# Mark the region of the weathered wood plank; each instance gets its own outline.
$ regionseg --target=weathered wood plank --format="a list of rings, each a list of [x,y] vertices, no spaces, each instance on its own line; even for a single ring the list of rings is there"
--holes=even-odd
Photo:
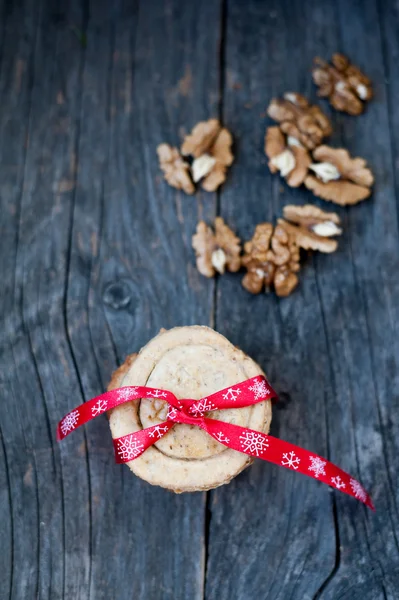
[[[164,140],[179,145],[182,129],[216,113],[219,81],[218,66],[219,7],[217,3],[192,4],[182,11],[178,2],[155,1],[140,6],[123,3],[117,4],[107,20],[107,4],[91,3],[83,84],[83,100],[79,145],[77,151],[79,168],[75,195],[67,306],[68,326],[75,361],[79,368],[85,397],[91,397],[104,388],[112,370],[129,353],[136,350],[161,328],[190,323],[209,324],[213,305],[213,283],[204,286],[191,261],[191,236],[199,213],[208,216],[215,211],[216,196],[203,194],[191,199],[169,188],[162,180],[157,163],[156,145]],[[90,511],[92,520],[90,597],[96,600],[101,598],[170,599],[203,598],[205,494],[179,495],[146,484],[134,477],[125,465],[115,466],[108,427],[105,418],[88,428],[87,456],[91,490]],[[205,46],[207,50],[205,61],[200,53]],[[78,486],[78,480],[71,477],[71,486]],[[71,440],[69,452],[77,440]]]
[[[23,6],[15,8],[15,28],[11,28],[2,73],[3,140],[2,187],[4,234],[2,241],[5,277],[10,289],[3,310],[7,325],[2,346],[3,365],[2,390],[14,396],[2,419],[2,455],[5,465],[1,502],[4,547],[2,577],[11,597],[86,598],[134,597],[171,598],[203,597],[204,495],[175,496],[137,481],[126,469],[114,466],[106,419],[86,432],[80,431],[60,448],[54,444],[55,423],[66,410],[102,389],[118,361],[147,341],[160,327],[186,323],[210,323],[213,301],[212,285],[201,287],[200,277],[188,259],[191,249],[191,235],[198,214],[214,214],[215,195],[187,199],[166,187],[159,175],[154,147],[166,138],[178,144],[182,125],[216,114],[218,98],[218,59],[219,7],[211,3],[181,13],[177,4],[154,2],[151,10],[138,15],[136,5],[95,3],[87,8],[71,4],[66,12],[53,12],[49,6]],[[206,44],[209,58],[196,68],[196,54]],[[35,15],[41,15],[40,26],[27,35],[24,21],[35,23]],[[180,40],[180,53],[172,52],[175,40]],[[16,104],[15,122],[8,116]],[[165,89],[167,100],[159,103]]]
[[[29,128],[18,227],[18,242],[15,269],[14,317],[17,329],[12,339],[15,368],[11,378],[14,384],[20,423],[17,429],[10,424],[6,430],[13,441],[7,445],[14,453],[10,471],[21,468],[26,460],[25,484],[23,478],[12,489],[17,524],[21,511],[30,522],[28,527],[16,526],[14,536],[15,553],[13,563],[13,598],[32,596],[52,598],[85,596],[91,563],[78,552],[79,545],[89,548],[89,521],[81,507],[87,504],[89,489],[85,466],[71,460],[63,464],[54,437],[54,426],[60,414],[59,398],[69,397],[82,398],[65,329],[64,294],[71,213],[70,193],[64,183],[70,178],[70,159],[78,134],[76,123],[80,108],[80,71],[83,49],[69,27],[80,18],[80,4],[70,5],[65,13],[54,13],[50,5],[31,5],[31,15],[40,14],[40,24],[36,40],[32,40],[29,50],[34,51],[34,60],[25,71],[26,83],[31,89]],[[69,470],[81,482],[75,489],[67,485]],[[74,457],[79,457],[79,444],[85,439],[83,432],[77,434]],[[18,496],[25,487],[30,494],[22,504]],[[61,102],[58,95],[60,88],[69,100],[67,106]],[[24,442],[27,452],[18,457],[17,452]],[[24,31],[22,26],[16,33],[24,40]],[[24,13],[23,8],[20,17],[23,25]],[[27,542],[27,534],[33,538],[32,542]]]
[[[352,59],[366,71],[375,84],[375,98],[363,116],[356,120],[344,115],[339,118],[341,142],[355,155],[364,156],[372,166],[376,181],[372,200],[353,210],[347,210],[345,215],[346,243],[343,249],[347,267],[342,273],[336,272],[342,282],[339,289],[329,290],[324,279],[321,283],[320,289],[333,373],[338,388],[330,409],[331,429],[334,433],[333,458],[347,467],[356,463],[360,478],[372,487],[377,511],[375,515],[365,512],[364,517],[355,519],[342,497],[337,498],[340,547],[339,568],[323,594],[325,598],[351,598],[354,592],[362,598],[396,598],[399,587],[398,552],[398,504],[397,467],[399,421],[396,408],[399,395],[398,370],[398,320],[399,276],[397,206],[393,165],[396,158],[391,152],[391,131],[389,119],[382,48],[383,34],[378,25],[378,13],[375,1],[362,4],[353,1],[336,5],[336,21],[342,46]],[[389,47],[398,42],[393,35],[384,38]],[[327,317],[335,314],[340,305],[339,320]],[[342,411],[341,405],[348,406],[347,416]]]
[[[256,464],[228,487],[212,492],[207,588],[207,598],[243,598],[260,596],[269,598],[358,597],[374,598],[391,597],[397,584],[393,561],[398,559],[392,523],[395,499],[383,449],[381,415],[388,414],[394,437],[399,430],[388,408],[396,396],[388,390],[396,364],[392,350],[395,344],[392,313],[397,295],[397,266],[392,254],[397,235],[393,199],[389,160],[382,169],[382,151],[375,150],[389,141],[384,97],[378,97],[368,114],[356,120],[333,114],[337,130],[332,140],[340,144],[342,131],[348,131],[345,141],[350,149],[370,159],[384,191],[377,185],[373,201],[356,208],[341,211],[346,231],[337,254],[310,259],[302,271],[300,288],[289,299],[247,296],[233,276],[222,278],[218,284],[217,328],[259,361],[263,366],[283,398],[275,410],[271,433],[330,457],[370,486],[377,504],[377,517],[349,498],[331,493],[311,480],[265,464]],[[372,28],[376,18],[372,3],[335,7],[334,3],[253,3],[229,2],[227,16],[224,119],[235,135],[239,154],[221,196],[221,213],[247,240],[257,222],[277,217],[286,203],[313,201],[314,197],[304,190],[291,190],[268,172],[263,154],[263,138],[266,121],[260,116],[272,96],[292,89],[315,97],[309,71],[314,55],[330,56],[336,50],[347,51],[357,61],[371,67],[371,75],[377,82],[383,80],[379,33]],[[385,347],[384,332],[389,330],[389,344]],[[392,451],[397,451],[394,440],[389,439]],[[347,33],[341,42],[341,26]],[[388,539],[387,548],[382,547],[382,539]]]
[[[49,428],[47,408],[42,394],[43,384],[34,356],[30,315],[34,312],[43,317],[37,309],[36,297],[32,297],[30,302],[24,303],[23,280],[27,273],[23,273],[22,266],[32,248],[35,232],[29,228],[29,211],[23,211],[29,202],[28,192],[24,196],[22,191],[31,189],[33,165],[26,152],[30,142],[34,145],[36,139],[30,139],[32,121],[37,114],[38,94],[34,95],[32,88],[33,77],[37,76],[38,92],[41,86],[44,98],[44,84],[49,78],[36,72],[43,65],[42,42],[40,34],[37,4],[30,2],[7,6],[0,86],[1,92],[1,198],[2,202],[0,252],[5,287],[1,299],[3,324],[1,338],[1,382],[3,409],[1,416],[1,435],[6,461],[7,487],[2,486],[1,521],[5,529],[9,526],[10,539],[2,536],[2,590],[9,598],[20,598],[39,595],[40,589],[39,574],[42,561],[50,559],[46,553],[48,545],[55,537],[62,539],[61,525],[54,520],[54,534],[46,539],[45,533],[53,516],[50,500],[60,496],[60,480],[54,465],[51,448],[52,432]],[[54,578],[54,598],[62,587],[63,572],[61,568]],[[43,574],[46,591],[43,597],[47,597],[51,586],[46,576],[49,572],[48,567]],[[42,256],[37,255],[37,266],[41,265]],[[6,497],[8,501],[8,511],[4,513]]]
[[[23,171],[24,147],[24,141],[26,137],[29,109],[29,93],[27,85],[19,85],[18,101],[19,113],[14,119],[10,119],[10,112],[14,106],[15,90],[15,83],[19,81],[16,57],[28,64],[29,59],[20,38],[14,35],[19,18],[16,11],[7,11],[3,2],[0,8],[1,13],[0,34],[0,100],[2,108],[0,115],[0,195],[2,208],[0,216],[0,266],[3,277],[3,293],[0,297],[1,311],[4,316],[13,302],[12,298],[16,245],[17,208]],[[8,426],[10,418],[16,419],[15,411],[3,411],[0,423],[0,446],[1,450],[0,485],[0,534],[3,550],[0,554],[0,589],[10,597],[13,583],[13,572],[15,517],[14,501],[16,496],[11,493],[11,486],[25,474],[24,465],[19,473],[16,469],[11,473],[11,452],[6,442],[9,437],[3,432]],[[9,397],[10,382],[4,364],[4,357],[7,351],[11,355],[11,348],[8,343],[6,332],[13,329],[2,322],[0,352],[1,356],[0,385],[3,402]],[[27,26],[27,37],[34,38],[37,24],[33,19]],[[26,486],[19,499],[26,500]],[[32,539],[29,531],[27,540]]]

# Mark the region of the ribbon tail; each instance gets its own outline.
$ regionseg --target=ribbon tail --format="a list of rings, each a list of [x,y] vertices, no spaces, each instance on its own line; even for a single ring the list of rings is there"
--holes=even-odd
[[[261,432],[204,417],[202,428],[217,441],[230,448],[246,454],[284,467],[311,477],[355,498],[362,502],[374,511],[375,509],[370,496],[359,482],[350,475],[323,457],[288,442]]]
[[[143,454],[147,449],[161,439],[174,426],[174,422],[169,420],[156,425],[112,440],[113,441],[116,463],[120,464],[128,462],[137,458]]]

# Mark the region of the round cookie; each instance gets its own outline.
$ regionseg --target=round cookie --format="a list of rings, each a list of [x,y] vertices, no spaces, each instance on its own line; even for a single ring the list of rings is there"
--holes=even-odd
[[[258,365],[221,335],[207,327],[192,326],[163,331],[146,345],[138,355],[130,355],[125,362],[113,375],[109,388],[139,385],[171,390],[179,399],[199,399],[255,376],[263,373]],[[198,427],[184,424],[176,424],[167,434],[144,452],[141,456],[127,464],[134,473],[151,484],[158,485],[178,492],[189,491],[203,491],[227,483],[253,461],[251,457],[226,447],[216,441]],[[167,405],[164,401],[152,398],[128,403],[114,409],[110,414],[110,425],[113,439],[162,422],[166,419]],[[209,412],[206,416],[268,433],[271,420],[271,404],[269,400],[249,407]]]

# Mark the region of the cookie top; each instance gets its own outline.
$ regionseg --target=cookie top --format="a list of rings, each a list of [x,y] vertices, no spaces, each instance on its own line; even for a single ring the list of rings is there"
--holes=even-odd
[[[221,335],[206,327],[193,326],[177,328],[162,332],[147,344],[136,357],[130,357],[115,374],[109,388],[133,385],[140,385],[170,390],[180,399],[200,399],[232,385],[263,373],[259,366]],[[135,460],[127,463],[132,471],[150,483],[171,489],[177,492],[206,490],[228,482],[252,461],[251,457],[223,446],[198,427],[184,424],[176,424],[167,434]],[[116,438],[162,422],[166,420],[167,404],[160,399],[152,398],[125,404],[113,410],[110,417],[111,434]],[[206,416],[268,433],[271,416],[271,404],[269,400],[249,407],[210,412]]]

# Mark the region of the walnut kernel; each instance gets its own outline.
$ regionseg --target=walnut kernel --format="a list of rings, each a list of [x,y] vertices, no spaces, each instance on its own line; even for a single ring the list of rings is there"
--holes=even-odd
[[[242,265],[248,270],[242,281],[243,287],[253,294],[257,294],[273,285],[277,295],[282,297],[290,294],[299,282],[296,273],[299,269],[299,250],[292,241],[289,234],[280,225],[275,228],[269,223],[260,223],[256,228],[253,238],[245,244]]]
[[[241,250],[241,244],[240,240],[226,224],[220,216],[215,219],[215,232],[201,220],[197,226],[197,230],[192,239],[192,245],[196,255],[196,262],[198,270],[201,274],[207,277],[214,277],[217,272],[222,274],[227,270],[233,272],[240,270],[241,262],[240,256]]]
[[[355,204],[369,197],[371,193],[371,187],[374,181],[374,177],[366,165],[366,161],[361,158],[351,158],[347,150],[343,149],[336,149],[323,145],[314,150],[313,157],[318,162],[310,165],[309,169],[313,171],[316,176],[308,175],[304,181],[305,185],[308,189],[312,190],[315,195],[340,205],[348,205]]]
[[[347,58],[341,54],[334,54],[332,58],[332,65],[317,57],[314,60],[315,65],[312,72],[314,83],[319,87],[318,94],[321,97],[328,97],[331,104],[336,110],[343,111],[355,116],[361,114],[364,109],[364,103],[372,98],[372,88],[370,80],[361,72],[359,68],[351,64]]]
[[[165,180],[173,187],[177,189],[181,189],[186,193],[191,195],[196,191],[190,176],[190,167],[188,163],[182,159],[177,148],[172,147],[164,143],[157,146],[157,152],[161,168],[164,173]]]
[[[265,153],[269,160],[268,166],[271,172],[275,173],[279,171],[281,176],[285,178],[288,184],[292,187],[297,187],[302,184],[308,172],[308,168],[311,163],[311,159],[308,152],[297,139],[291,136],[285,136],[279,126],[274,126],[267,129],[265,137]]]
[[[310,104],[305,97],[295,93],[285,93],[283,99],[272,99],[267,110],[268,115],[273,119],[278,122],[283,133],[298,140],[302,145],[311,150],[318,146],[326,136],[330,135],[332,131],[331,123],[318,106]]]
[[[195,158],[191,168],[194,182],[199,182],[206,191],[214,191],[225,181],[227,167],[232,164],[234,157],[231,151],[232,141],[232,137],[230,133],[226,128],[222,128],[217,119],[210,119],[210,120],[198,123],[193,129],[191,133],[185,139],[180,150],[184,156],[191,156]]]
[[[160,144],[157,149],[161,169],[163,170],[165,179],[170,185],[178,189],[182,189],[187,193],[192,195],[195,191],[195,183],[199,183],[205,191],[214,191],[225,181],[227,168],[232,164],[234,157],[231,151],[232,137],[229,131],[221,126],[217,119],[211,119],[207,121],[198,123],[186,137],[182,145],[180,154],[177,148],[173,148],[167,144]],[[187,156],[192,157],[192,161],[183,159]]]

